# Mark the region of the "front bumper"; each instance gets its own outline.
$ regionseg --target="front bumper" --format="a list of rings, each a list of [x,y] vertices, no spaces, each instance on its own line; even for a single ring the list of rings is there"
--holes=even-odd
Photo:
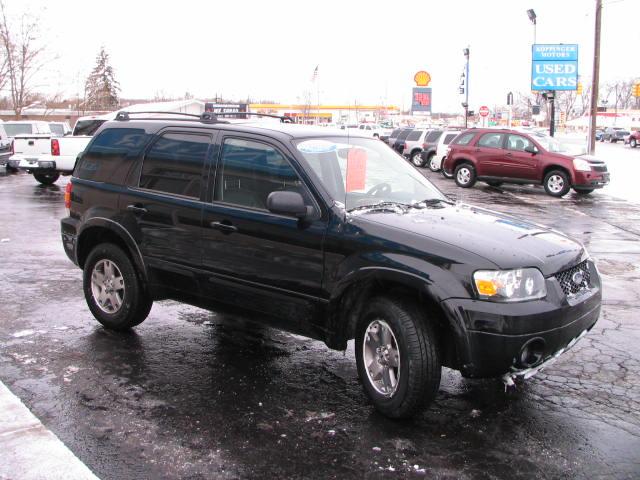
[[[609,172],[602,172],[592,171],[590,172],[575,172],[574,184],[572,185],[575,187],[590,188],[602,188],[610,183],[610,176]]]
[[[547,278],[547,295],[544,299],[519,303],[501,303],[467,299],[449,299],[442,303],[449,316],[453,315],[466,334],[466,345],[458,345],[458,367],[464,376],[476,378],[495,377],[509,374],[513,377],[531,376],[552,359],[563,353],[572,342],[594,326],[599,316],[601,305],[600,279],[593,263],[589,261],[592,285],[576,297],[566,297],[555,277]]]

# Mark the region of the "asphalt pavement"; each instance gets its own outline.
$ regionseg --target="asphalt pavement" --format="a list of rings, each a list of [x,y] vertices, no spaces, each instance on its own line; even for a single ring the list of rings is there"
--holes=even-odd
[[[591,332],[557,362],[510,394],[499,380],[468,380],[445,368],[439,394],[430,409],[411,421],[397,422],[378,415],[368,403],[358,382],[352,344],[345,353],[328,350],[322,343],[260,326],[248,319],[209,312],[170,301],[156,302],[147,321],[130,333],[107,332],[92,317],[82,296],[81,273],[65,256],[60,242],[59,221],[65,214],[63,196],[66,177],[51,187],[40,186],[28,175],[0,176],[0,289],[0,380],[94,473],[102,479],[309,478],[451,478],[474,479],[565,478],[640,478],[640,241],[640,205],[619,199],[606,190],[583,198],[571,193],[561,200],[547,197],[541,188],[510,186],[494,188],[481,184],[465,191],[437,174],[424,171],[444,192],[455,198],[550,225],[582,240],[596,260],[605,284],[602,316]]]

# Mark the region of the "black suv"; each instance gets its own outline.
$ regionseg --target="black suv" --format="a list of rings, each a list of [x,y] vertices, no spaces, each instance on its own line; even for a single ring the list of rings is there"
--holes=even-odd
[[[225,123],[206,116],[202,120],[132,119],[122,114],[119,120],[104,123],[79,159],[65,195],[69,215],[61,223],[63,245],[69,258],[83,270],[84,295],[94,317],[107,328],[125,330],[144,322],[154,300],[174,299],[205,308],[245,312],[251,318],[323,341],[331,348],[343,350],[354,337],[357,369],[365,391],[377,409],[391,417],[408,417],[430,402],[438,391],[442,366],[458,369],[467,377],[502,376],[506,383],[533,374],[591,329],[599,315],[601,300],[600,280],[596,267],[581,244],[550,229],[487,210],[451,202],[416,169],[380,141],[314,127],[265,122]]]

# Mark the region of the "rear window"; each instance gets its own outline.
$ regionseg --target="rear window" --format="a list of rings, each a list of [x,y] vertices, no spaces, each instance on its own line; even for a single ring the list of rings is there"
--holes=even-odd
[[[25,124],[8,123],[4,123],[5,129],[9,137],[14,137],[20,135],[32,134],[33,130],[32,125],[27,123]]]
[[[425,140],[426,143],[434,143],[438,141],[443,132],[440,130],[436,130],[429,132],[426,137]]]
[[[78,121],[75,126],[73,133],[74,136],[93,136],[98,129],[107,120],[99,120],[86,120]]]
[[[456,145],[467,145],[471,142],[474,137],[475,133],[471,132],[467,133],[463,133],[458,135],[458,136],[453,143]]]
[[[100,133],[89,145],[87,149],[83,154],[79,164],[73,176],[84,179],[103,182],[120,184],[124,183],[125,179],[134,160],[139,156],[151,137],[143,129],[123,128],[108,128]]]
[[[64,128],[62,125],[58,124],[49,124],[52,133],[59,136],[63,136],[64,134]]]
[[[413,130],[415,131],[411,131],[407,137],[406,141],[415,141],[419,140],[423,132],[422,130]]]

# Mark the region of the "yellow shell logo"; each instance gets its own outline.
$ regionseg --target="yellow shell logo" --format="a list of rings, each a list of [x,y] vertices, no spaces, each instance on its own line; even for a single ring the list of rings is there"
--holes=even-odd
[[[431,80],[431,77],[429,73],[425,71],[420,71],[415,74],[414,79],[415,82],[417,86],[422,87],[427,87]]]

